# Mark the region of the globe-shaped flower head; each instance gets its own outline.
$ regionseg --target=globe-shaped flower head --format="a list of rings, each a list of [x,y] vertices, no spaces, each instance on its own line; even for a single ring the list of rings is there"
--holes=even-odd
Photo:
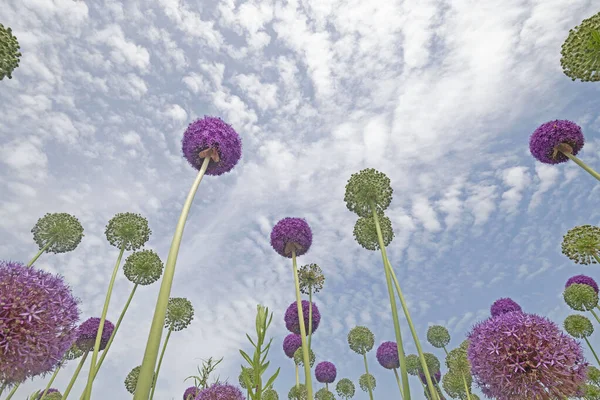
[[[565,74],[573,80],[579,79],[583,82],[595,82],[600,81],[600,12],[587,19],[583,20],[580,25],[570,30],[567,38],[563,44],[561,50],[561,65]]]
[[[279,396],[277,392],[271,387],[269,389],[265,390],[262,394],[261,399],[264,400],[279,400]]]
[[[224,383],[215,383],[207,388],[203,389],[197,396],[195,400],[245,400],[245,399],[240,389],[232,385]]]
[[[372,216],[359,218],[355,224],[353,234],[357,242],[364,248],[368,250],[375,251],[380,249],[375,220]],[[379,222],[384,244],[386,247],[390,244],[394,237],[394,233],[390,219],[382,214],[378,214],[378,218]]]
[[[582,315],[571,315],[565,318],[564,324],[564,328],[567,333],[572,336],[576,338],[581,339],[589,337],[593,332],[594,328],[590,320],[586,317]]]
[[[188,387],[184,392],[183,396],[183,400],[194,400],[197,396],[201,390],[201,389],[195,386],[190,386],[192,387]]]
[[[100,318],[91,317],[80,325],[78,331],[78,336],[75,343],[77,347],[83,351],[89,351],[93,350],[94,346],[100,323]],[[104,350],[107,345],[111,335],[114,330],[114,325],[109,320],[105,320],[102,332],[100,346],[99,350]]]
[[[315,396],[315,400],[335,400],[334,394],[330,392],[326,389],[328,388],[322,388],[316,392],[314,398]]]
[[[40,270],[29,268],[18,262],[0,261],[0,381],[10,385],[49,371],[55,367],[76,338],[76,325],[79,318],[78,302],[73,296],[71,291],[62,278]]]
[[[73,343],[69,349],[67,351],[64,356],[65,361],[68,361],[76,359],[80,357],[84,354],[84,351],[79,348],[76,343]]]
[[[309,301],[305,300],[302,300],[302,307],[305,330],[307,335],[315,332],[319,325],[321,318],[319,310],[314,301],[312,304],[312,332],[309,332]],[[296,334],[300,334],[300,329],[298,311],[297,303],[293,302],[288,307],[284,316],[286,327],[289,331]]]
[[[513,300],[509,298],[500,298],[494,302],[490,308],[491,316],[493,317],[509,312],[515,311],[522,312],[520,305]]]
[[[350,349],[355,352],[359,354],[364,355],[372,349],[374,345],[374,336],[372,332],[366,327],[362,326],[358,326],[350,330],[347,338]]]
[[[471,374],[463,374],[458,371],[450,370],[446,373],[445,373],[442,379],[442,386],[444,390],[451,398],[467,399],[464,383],[466,380],[467,388],[470,390],[472,383],[472,378]]]
[[[318,363],[315,369],[315,376],[317,380],[321,383],[334,383],[337,373],[336,367],[333,363],[326,361]]]
[[[509,312],[476,324],[468,335],[470,342],[468,349],[468,357],[476,383],[483,389],[485,395],[500,400],[548,398],[548,393],[552,393],[552,398],[562,398],[574,396],[579,386],[585,381],[586,367],[582,349],[578,343],[561,332],[557,325],[548,319],[540,316],[518,312]]]
[[[308,224],[305,219],[288,217],[279,221],[273,228],[270,237],[271,241],[271,245],[277,253],[284,257],[292,258],[292,250],[295,250],[296,256],[304,255],[309,249],[312,243],[312,232]]]
[[[414,376],[417,376],[419,372],[422,368],[420,364],[420,360],[419,356],[414,354],[410,354],[405,357],[407,373]]]
[[[136,366],[138,367],[133,368],[126,377],[125,381],[124,381],[126,389],[129,393],[134,394],[136,389],[140,371],[141,370],[141,366]],[[154,376],[154,380],[156,378],[155,374]]]
[[[597,258],[600,251],[600,228],[595,226],[587,225],[584,225],[571,228],[563,238],[562,246],[562,253],[576,263],[585,265],[598,263]]]
[[[393,191],[391,187],[389,178],[384,174],[371,168],[369,168],[351,175],[346,187],[344,200],[348,209],[361,217],[367,217],[372,215],[371,204],[373,204],[377,212],[382,213],[388,207],[391,202]]]
[[[584,275],[577,275],[568,279],[565,285],[565,289],[566,288],[573,284],[585,284],[591,286],[598,295],[599,290],[598,286],[594,279],[588,276]]]
[[[577,311],[590,311],[598,305],[598,295],[591,285],[575,283],[568,286],[563,293],[563,297],[568,306]]]
[[[584,139],[581,128],[576,124],[567,120],[556,120],[547,122],[539,126],[533,133],[530,138],[530,152],[538,161],[548,164],[556,164],[566,162],[569,158],[560,151],[565,151],[575,155],[580,151],[584,144]]]
[[[449,344],[450,340],[450,335],[448,331],[445,327],[439,325],[435,325],[428,328],[427,335],[427,339],[429,343],[433,346],[437,348],[443,348]]]
[[[136,250],[142,247],[149,239],[151,232],[149,228],[147,219],[138,214],[132,213],[118,213],[110,220],[105,230],[105,234],[109,243],[113,246],[127,250]]]
[[[307,400],[308,396],[308,393],[306,388],[304,384],[300,383],[300,384],[296,386],[296,385],[291,388],[288,394],[288,399],[291,400]]]
[[[50,388],[46,391],[46,395],[44,396],[44,400],[48,399],[48,396],[52,394],[53,393],[58,393],[58,395],[61,396],[57,398],[63,397],[62,396],[58,390],[54,388]],[[37,391],[35,396],[35,400],[41,400],[43,395],[45,391],[45,389],[40,389],[42,390]]]
[[[400,367],[397,348],[397,343],[390,341],[386,341],[381,344],[377,349],[376,356],[378,361],[381,366],[387,369],[396,369]]]
[[[300,334],[291,333],[284,338],[283,344],[283,348],[285,353],[287,357],[292,358],[294,357],[294,353],[302,346],[302,342]]]
[[[440,369],[441,365],[439,360],[434,354],[430,353],[423,353],[424,358],[429,372],[431,374],[435,374],[440,371]],[[418,369],[418,373],[420,374],[424,374],[424,371],[421,364],[419,359]]]
[[[301,292],[308,295],[310,292],[314,293],[318,293],[323,287],[324,282],[325,278],[320,267],[316,264],[309,264],[301,267],[298,271],[299,283]]]
[[[366,374],[361,375],[359,379],[359,385],[362,391],[368,392],[370,387],[371,390],[374,390],[376,387],[376,380],[374,376],[368,373],[364,373]]]
[[[62,400],[63,395],[59,392],[58,391],[47,394],[43,399],[46,400]]]
[[[4,27],[4,25],[0,24],[0,81],[5,77],[12,79],[12,73],[19,64],[19,58],[23,55],[19,52],[20,46],[16,37],[12,33],[12,29],[9,27]]]
[[[162,274],[163,268],[163,264],[158,255],[153,250],[143,250],[132,253],[128,256],[124,264],[124,273],[128,280],[135,284],[142,285],[148,285],[157,281]]]
[[[451,350],[446,357],[445,363],[449,370],[459,373],[466,375],[471,376],[471,366],[468,359],[467,355],[468,345],[464,346],[462,345],[457,348]]]
[[[340,380],[339,380],[336,386],[336,391],[339,397],[340,397],[346,400],[351,398],[354,396],[355,392],[355,386],[353,382],[349,379],[348,378],[344,378]]]
[[[294,362],[299,366],[303,366],[304,364],[303,354],[302,351],[302,347],[299,347],[294,354]],[[312,349],[309,349],[309,363],[311,368],[312,368],[316,360],[315,354],[314,353]]]
[[[433,382],[434,383],[439,383],[441,380],[441,372],[439,369],[437,372],[430,376]],[[426,376],[423,372],[420,372],[419,375],[418,375],[421,381],[424,385],[427,385],[427,381]]]
[[[587,377],[588,381],[589,381],[599,386],[600,386],[600,370],[592,365],[588,365],[587,370]]]
[[[250,383],[250,388],[254,388],[255,385],[254,380],[254,369],[251,367],[243,367],[242,365],[242,369],[238,377],[239,384],[242,389],[248,389],[248,384],[247,386],[246,381],[247,379]]]
[[[63,253],[72,251],[78,246],[82,239],[84,229],[77,218],[67,213],[49,213],[39,219],[31,231],[33,234],[35,243],[42,249],[47,246],[46,251],[52,253]]]
[[[194,316],[194,310],[190,301],[184,298],[170,298],[167,307],[165,322],[165,327],[172,331],[179,331],[185,329],[191,322]]]
[[[219,176],[232,170],[238,162],[242,154],[242,143],[239,135],[231,126],[217,117],[204,116],[206,117],[197,120],[190,124],[184,133],[182,143],[182,148],[183,154],[186,159],[195,169],[200,170],[205,157],[212,157],[206,170],[206,175]]]

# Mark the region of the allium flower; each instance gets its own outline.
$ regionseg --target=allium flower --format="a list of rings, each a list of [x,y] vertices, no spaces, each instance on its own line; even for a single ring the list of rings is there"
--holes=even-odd
[[[318,400],[335,400],[334,395],[325,388],[322,388],[316,392],[315,395],[315,399]]]
[[[380,249],[375,220],[371,215],[366,217],[362,217],[358,219],[355,225],[353,233],[356,241],[364,248],[368,250],[375,251]],[[386,247],[390,244],[394,237],[394,233],[390,219],[381,213],[378,216],[384,244]]]
[[[294,362],[299,366],[303,366],[304,364],[302,349],[302,345],[294,354]],[[312,349],[310,349],[309,352],[309,357],[310,367],[312,368],[316,359],[315,355]]]
[[[591,82],[600,81],[600,12],[591,17],[582,21],[580,25],[570,30],[567,38],[561,48],[561,65],[565,74],[573,80],[579,79],[583,82]]]
[[[9,27],[4,28],[4,25],[0,24],[0,81],[5,77],[12,79],[12,72],[19,66],[19,58],[23,55],[19,52],[20,46],[16,37],[12,33],[12,29]]]
[[[427,339],[429,343],[433,346],[437,348],[443,348],[449,344],[450,340],[450,335],[448,331],[445,327],[439,325],[429,326],[427,333]]]
[[[598,295],[592,287],[586,284],[581,284],[575,283],[566,288],[563,293],[563,297],[566,303],[573,309],[579,311],[590,311],[598,305]]]
[[[414,376],[417,376],[420,370],[422,369],[419,356],[414,354],[411,354],[406,356],[406,365],[407,373]]]
[[[468,360],[467,353],[468,346],[460,346],[454,349],[449,352],[447,356],[445,361],[446,365],[450,370],[467,375],[471,376],[471,366]]]
[[[572,336],[579,339],[590,337],[594,330],[594,329],[591,321],[586,317],[582,315],[571,315],[565,318],[564,324],[564,328],[567,333]]]
[[[312,290],[312,293],[318,293],[323,287],[324,282],[325,278],[320,267],[316,264],[309,264],[301,267],[298,271],[299,283],[301,292],[308,295]]]
[[[476,383],[485,390],[486,396],[502,400],[548,398],[562,398],[575,395],[579,386],[585,381],[586,367],[582,349],[578,343],[561,332],[557,325],[546,318],[535,315],[518,312],[509,312],[476,324],[469,334],[470,345],[468,349],[468,357]]]
[[[381,344],[378,348],[376,354],[377,359],[381,366],[387,369],[395,369],[400,367],[398,355],[397,350],[397,343],[390,341],[386,341]]]
[[[84,353],[85,352],[77,347],[76,343],[73,343],[69,349],[67,351],[64,356],[65,361],[66,360],[73,360],[81,357]]]
[[[190,301],[184,298],[170,298],[168,303],[165,324],[165,328],[174,331],[179,331],[185,329],[191,322],[194,316],[194,310]]]
[[[437,383],[439,383],[441,379],[441,372],[439,369],[435,374],[431,375],[432,380],[434,384]],[[426,376],[423,372],[419,372],[419,374],[418,375],[421,381],[424,385],[427,385],[427,381]]]
[[[319,325],[321,318],[319,310],[314,302],[312,304],[312,332],[309,332],[309,302],[306,300],[302,300],[302,309],[303,313],[305,330],[307,335],[315,332]],[[297,303],[293,301],[289,306],[286,311],[284,318],[287,329],[291,332],[296,334],[300,334],[300,329],[298,311]]]
[[[352,329],[351,329],[347,337],[348,343],[351,350],[359,354],[364,355],[372,349],[374,345],[374,336],[372,332],[366,327],[362,326],[358,326]]]
[[[44,398],[44,400],[62,400],[63,397],[61,393],[57,391],[46,395]]]
[[[58,394],[61,398],[62,396],[58,390],[54,388],[50,388],[46,393],[46,396],[44,396],[44,400],[47,400],[49,395],[53,393],[58,393]],[[46,389],[42,389],[37,392],[37,397],[36,395],[35,400],[41,400],[45,390]]]
[[[584,139],[581,128],[573,122],[566,120],[553,120],[545,123],[539,126],[533,133],[530,138],[530,152],[538,161],[548,164],[557,164],[570,160],[562,152],[557,150],[557,146],[567,144],[571,154],[575,155],[580,151],[584,144]]]
[[[466,379],[467,386],[470,390],[472,383],[472,378],[471,374],[463,374],[460,372],[451,369],[442,377],[442,386],[444,390],[450,397],[455,398],[466,399],[466,393],[464,383]]]
[[[278,394],[273,388],[269,388],[262,393],[261,399],[264,400],[279,400],[279,398]]]
[[[81,324],[78,329],[78,336],[75,343],[77,347],[83,351],[91,351],[94,347],[97,334],[100,322],[100,318],[92,317]],[[104,323],[100,345],[100,350],[104,350],[114,329],[114,325],[109,320],[105,320]]]
[[[361,217],[366,217],[370,216],[372,212],[370,202],[372,201],[377,212],[382,213],[388,207],[391,202],[393,191],[390,184],[390,179],[384,174],[371,168],[368,168],[351,175],[346,187],[344,200],[348,209]]]
[[[120,248],[122,247],[126,250],[136,250],[144,246],[152,232],[149,228],[147,219],[138,214],[129,213],[118,213],[109,221],[105,230],[105,234],[109,243],[113,246]]]
[[[340,380],[339,380],[336,386],[336,391],[338,395],[339,396],[347,400],[353,397],[355,393],[355,386],[353,382],[349,379],[348,378],[344,378]]]
[[[445,398],[443,395],[443,394],[439,388],[440,387],[434,387],[434,388],[437,393],[439,400],[445,400]],[[426,399],[429,400],[433,400],[429,391],[425,390],[424,393]]]
[[[321,383],[334,383],[337,373],[336,366],[332,363],[327,361],[323,361],[318,364],[315,369],[315,376],[317,380]]]
[[[589,384],[585,384],[581,393],[579,397],[583,398],[587,400],[600,400],[600,387],[593,385]]]
[[[600,385],[600,370],[592,365],[588,365],[587,370],[587,377],[588,381],[595,383],[596,385]]]
[[[361,375],[359,379],[359,385],[362,391],[368,392],[369,388],[373,391],[376,387],[376,380],[374,376],[370,374],[366,373],[362,375]]]
[[[195,386],[191,386],[186,389],[183,395],[183,400],[194,400],[197,396],[201,390],[201,389]]]
[[[568,280],[565,285],[565,289],[566,288],[575,283],[580,284],[585,284],[591,286],[597,294],[599,293],[599,289],[597,284],[594,279],[588,276],[582,275],[577,275],[568,279]]]
[[[439,360],[434,354],[430,353],[423,353],[425,360],[426,364],[430,374],[436,374],[440,369],[441,364]],[[417,358],[418,362],[418,373],[424,373],[423,367],[421,365],[420,360],[421,359]]]
[[[239,388],[236,387],[229,384],[215,383],[209,387],[200,391],[195,400],[246,400]]]
[[[288,217],[280,220],[273,228],[270,237],[271,245],[277,253],[284,257],[292,258],[292,248],[295,248],[296,257],[305,254],[309,249],[312,243],[312,232],[308,224],[305,219]]]
[[[0,261],[0,352],[2,359],[0,363],[0,381],[8,384],[19,383],[27,379],[50,371],[57,365],[76,338],[76,324],[79,318],[78,302],[73,296],[71,291],[62,278],[43,271],[27,267],[20,262]]]
[[[301,335],[292,333],[287,335],[283,342],[283,348],[285,353],[289,358],[293,358],[295,353],[302,345]]]
[[[600,227],[588,225],[583,225],[572,228],[563,238],[562,247],[562,253],[576,263],[585,265],[598,263],[597,257],[600,250]]]
[[[141,368],[141,366],[137,366],[131,370],[124,381],[126,389],[129,393],[134,394],[135,392]]]
[[[515,311],[522,312],[520,305],[513,300],[509,298],[500,298],[494,302],[490,308],[491,316],[493,317],[509,312]]]
[[[212,155],[212,160],[208,165],[205,174],[215,176],[221,175],[232,170],[241,158],[242,152],[242,143],[239,134],[228,124],[217,117],[204,116],[206,117],[197,120],[190,124],[184,133],[182,143],[182,148],[183,154],[186,159],[195,169],[200,170],[205,157],[210,156],[210,154],[204,154],[208,150],[215,149],[218,155]]]
[[[41,250],[48,245],[46,251],[52,253],[63,253],[72,251],[78,246],[82,239],[84,229],[77,218],[67,213],[49,213],[39,219],[31,231],[33,234],[34,240]]]
[[[297,386],[293,386],[290,390],[288,394],[288,399],[291,400],[307,400],[308,396],[307,390],[304,384],[300,384]]]
[[[246,384],[246,378],[249,380],[251,388],[255,387],[254,386],[254,371],[252,367],[243,367],[242,365],[242,369],[239,375],[238,380],[241,388],[244,389],[248,389],[247,385]]]
[[[157,254],[151,250],[143,250],[141,251],[134,252],[128,256],[124,264],[124,273],[128,280],[135,284],[142,285],[148,285],[157,281],[162,274],[163,268],[163,263]]]

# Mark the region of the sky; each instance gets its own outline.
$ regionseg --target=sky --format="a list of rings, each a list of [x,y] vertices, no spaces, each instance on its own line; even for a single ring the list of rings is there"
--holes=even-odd
[[[351,235],[357,216],[344,207],[344,187],[352,173],[375,167],[390,178],[394,193],[388,212],[396,236],[387,249],[424,348],[443,360],[443,353],[425,342],[428,325],[446,325],[452,337],[449,348],[458,347],[473,324],[488,317],[490,305],[500,297],[513,297],[525,311],[547,316],[560,325],[571,311],[561,298],[566,279],[578,273],[600,278],[599,265],[579,266],[560,253],[561,236],[576,225],[599,224],[598,182],[571,162],[554,166],[540,164],[529,154],[528,138],[538,125],[553,119],[570,119],[581,126],[587,141],[579,156],[591,166],[600,166],[600,85],[570,81],[560,69],[560,48],[570,29],[598,11],[591,0],[573,2],[566,8],[564,0],[370,0],[203,0],[105,1],[79,0],[7,0],[0,9],[0,23],[12,28],[24,54],[11,80],[0,81],[0,258],[27,262],[37,251],[30,228],[48,212],[67,212],[79,218],[86,235],[73,253],[42,255],[35,267],[63,275],[80,301],[81,319],[99,316],[118,251],[104,237],[105,224],[118,212],[136,212],[146,217],[153,232],[146,246],[165,260],[183,203],[197,172],[182,158],[181,138],[189,123],[206,115],[221,117],[239,133],[243,143],[243,157],[230,174],[204,177],[189,215],[179,255],[171,297],[187,297],[195,307],[195,318],[186,330],[173,333],[162,365],[155,400],[180,399],[202,359],[225,357],[214,375],[236,384],[243,360],[238,349],[250,352],[257,304],[268,306],[274,317],[266,337],[274,337],[267,376],[282,367],[274,386],[283,400],[295,382],[293,362],[282,352],[285,310],[295,299],[291,262],[270,248],[270,229],[283,217],[305,217],[315,235],[309,252],[298,259],[299,265],[318,263],[326,277],[325,288],[313,297],[323,317],[312,343],[318,360],[336,363],[339,379],[346,377],[357,383],[356,400],[369,398],[357,385],[364,368],[361,357],[350,350],[346,338],[350,329],[361,324],[375,332],[376,347],[368,354],[369,369],[377,379],[375,399],[399,398],[394,375],[377,364],[375,349],[382,342],[395,339],[380,253],[363,250]],[[159,283],[138,290],[94,386],[95,397],[129,399],[123,383],[129,371],[141,363],[158,292]],[[107,316],[115,322],[133,285],[119,272]],[[53,386],[63,392],[77,364],[73,361],[59,373]],[[22,399],[48,382],[42,378],[24,383],[14,399]],[[408,354],[417,351],[401,314],[402,333]],[[88,374],[86,364],[70,398],[79,397]],[[411,376],[412,399],[425,399],[420,383]],[[600,345],[597,332],[589,340]]]

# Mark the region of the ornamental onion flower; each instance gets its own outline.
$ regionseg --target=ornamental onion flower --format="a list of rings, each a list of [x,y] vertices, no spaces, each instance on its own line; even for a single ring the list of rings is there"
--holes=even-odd
[[[323,383],[329,384],[334,382],[337,375],[337,371],[335,366],[333,363],[326,361],[318,363],[315,369],[315,376],[318,382]]]
[[[63,396],[59,393],[61,392],[53,392],[43,397],[44,400],[62,400],[63,398]]]
[[[407,373],[414,376],[417,376],[421,368],[420,363],[419,356],[418,356],[414,354],[411,354],[406,356],[406,365]]]
[[[381,344],[377,349],[376,356],[378,361],[381,366],[387,369],[396,369],[400,367],[397,351],[397,346],[395,342],[390,341],[386,341]]]
[[[339,380],[336,386],[336,391],[339,397],[344,398],[342,399],[347,400],[353,397],[355,393],[355,386],[353,382],[349,379],[347,378],[342,378],[344,379]]]
[[[535,315],[518,312],[509,312],[476,324],[468,336],[470,343],[468,350],[468,357],[475,380],[488,397],[495,397],[499,400],[545,398],[550,394],[554,397],[562,398],[575,395],[579,386],[585,381],[586,365],[580,345],[560,331],[556,324],[546,318]]]
[[[19,65],[19,58],[23,55],[19,52],[20,46],[16,37],[12,33],[12,29],[9,27],[4,27],[4,25],[0,24],[0,80],[4,79],[5,76],[12,80],[12,73]]]
[[[244,389],[249,389],[246,384],[245,381],[246,377],[250,382],[250,386],[253,387],[255,386],[254,379],[254,369],[251,367],[243,367],[242,365],[242,369],[238,377],[238,381],[241,388]]]
[[[588,365],[587,370],[587,380],[599,386],[600,386],[600,370],[594,366]]]
[[[571,285],[576,283],[581,284],[585,284],[591,286],[598,295],[599,290],[598,286],[594,279],[588,276],[584,275],[577,275],[568,279],[565,285],[565,289]]]
[[[279,397],[277,392],[271,387],[269,389],[265,390],[262,394],[261,399],[264,400],[279,400]]]
[[[134,394],[135,392],[141,366],[136,366],[138,367],[133,368],[126,377],[125,381],[124,381],[126,389],[129,393]],[[156,375],[155,378],[156,380]]]
[[[375,251],[380,249],[379,240],[377,232],[375,220],[372,216],[358,218],[353,231],[354,237],[358,244],[362,247],[368,250]],[[388,246],[394,238],[394,234],[390,219],[381,213],[378,217],[382,234],[384,246]]]
[[[429,326],[427,333],[427,339],[430,344],[434,347],[439,348],[445,348],[450,341],[450,335],[448,331],[445,327],[439,325]]]
[[[580,284],[576,283],[570,285],[564,290],[563,297],[566,303],[573,309],[579,311],[589,311],[598,319],[596,314],[593,309],[598,306],[598,295],[592,287],[586,284]]]
[[[362,326],[358,326],[350,330],[347,338],[350,349],[358,354],[363,355],[363,360],[366,374],[369,374],[368,365],[366,354],[368,352],[373,348],[374,344],[374,336],[372,332],[366,327]],[[371,389],[368,389],[369,396],[371,400],[373,400],[373,394]],[[370,380],[366,380],[366,384],[368,384]]]
[[[583,20],[581,24],[570,30],[567,38],[561,48],[561,58],[560,62],[564,73],[574,81],[578,79],[584,82],[595,82],[600,81],[600,12],[591,17]]]
[[[76,346],[84,352],[91,351],[94,347],[95,340],[99,330],[100,322],[100,318],[93,317],[88,319],[79,326],[78,331],[78,336],[75,342]],[[99,349],[104,350],[114,329],[114,325],[108,320],[106,320],[103,327]]]
[[[362,390],[366,392],[370,390],[374,390],[376,387],[376,380],[374,376],[368,373],[364,373],[366,374],[361,375],[359,379],[359,385],[361,389]]]
[[[191,386],[186,389],[183,395],[183,400],[194,400],[197,396],[199,393],[201,389],[195,386]]]
[[[59,389],[51,388],[50,388],[46,391],[45,389],[36,391],[36,395],[31,399],[40,400],[41,400],[44,393],[45,391],[46,395],[44,398],[45,400],[48,399],[48,395],[52,394],[53,393],[59,393],[60,396],[63,397],[62,396],[58,390]]]
[[[490,308],[491,317],[495,317],[502,314],[513,311],[522,312],[520,305],[510,298],[500,298],[494,302]]]
[[[445,392],[452,398],[459,399],[463,399],[467,397],[467,393],[465,389],[465,382],[462,380],[466,380],[467,389],[470,390],[472,383],[472,376],[469,374],[463,374],[459,371],[451,370],[444,374],[442,381],[442,386]],[[469,397],[473,398],[471,393],[469,391]]]
[[[287,335],[283,342],[283,348],[285,353],[287,357],[292,358],[294,357],[294,354],[298,348],[300,348],[302,344],[301,337],[299,334],[292,333]]]
[[[294,361],[297,365],[302,366],[304,366],[304,357],[302,345],[294,354]],[[316,360],[315,353],[311,350],[309,354],[309,367],[312,368]]]
[[[562,246],[562,253],[576,263],[586,265],[600,263],[600,258],[598,255],[600,251],[600,227],[588,225],[583,225],[575,227],[568,231],[563,238]]]
[[[300,384],[298,385],[292,386],[288,394],[288,399],[291,400],[307,400],[308,398],[308,393],[304,384]]]
[[[195,400],[246,400],[243,395],[239,388],[229,384],[223,383],[216,383],[200,391]]]
[[[77,218],[67,213],[49,213],[39,219],[31,231],[33,234],[34,239],[40,250],[28,264],[29,267],[37,260],[42,253],[47,252],[58,254],[72,251],[78,246],[84,236],[83,232],[84,230]]]
[[[315,395],[315,399],[318,400],[335,400],[334,395],[325,388],[322,388],[316,392]]]
[[[435,382],[436,384],[440,382],[441,378],[441,372],[439,369],[435,374],[430,377],[434,380],[434,384]],[[426,377],[424,373],[420,372],[419,375],[418,375],[423,385],[426,385],[427,382]]]
[[[311,347],[312,331],[312,322],[313,318],[312,313],[312,304],[313,306],[312,297],[313,293],[318,293],[323,287],[325,278],[320,267],[316,264],[309,264],[301,267],[298,272],[299,286],[301,292],[309,295],[308,327],[308,345],[309,351]]]
[[[309,302],[306,300],[302,300],[302,311],[305,329],[307,334],[314,333],[318,328],[320,323],[321,317],[319,310],[315,303],[312,303],[312,321],[310,324],[312,327],[312,332],[307,330],[309,325]],[[284,319],[287,329],[294,334],[302,334],[299,321],[297,302],[292,302],[285,312]]]
[[[591,344],[587,338],[594,332],[594,328],[591,321],[587,317],[578,314],[574,314],[567,317],[565,320],[563,325],[566,332],[570,335],[578,339],[584,339],[597,361],[600,366],[600,360],[596,354]]]

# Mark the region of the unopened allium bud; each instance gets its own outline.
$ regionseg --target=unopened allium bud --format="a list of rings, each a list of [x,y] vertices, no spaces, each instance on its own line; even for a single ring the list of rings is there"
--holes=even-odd
[[[19,58],[23,55],[19,52],[20,46],[16,37],[12,33],[12,29],[9,27],[4,27],[4,25],[0,24],[0,81],[5,77],[12,79],[12,73],[19,65]]]
[[[370,374],[364,373],[366,374],[361,375],[359,379],[359,385],[361,389],[362,390],[366,392],[370,389],[374,390],[376,386],[376,380],[374,376]]]
[[[291,400],[307,400],[308,397],[308,393],[306,388],[304,384],[300,383],[298,386],[294,385],[290,390],[288,394],[288,399]]]
[[[184,298],[170,298],[167,307],[165,322],[165,327],[173,331],[179,331],[185,329],[191,322],[194,316],[194,310],[190,301]]]
[[[417,376],[421,368],[419,355],[411,354],[405,357],[407,373],[414,376]]]
[[[318,293],[323,287],[324,282],[325,278],[320,267],[316,264],[309,264],[301,267],[298,271],[299,283],[300,287],[300,291],[305,294],[309,294],[310,290],[314,293]]]
[[[148,225],[147,219],[138,214],[126,212],[128,213],[118,213],[110,220],[105,230],[105,234],[109,243],[114,246],[120,248],[123,246],[125,250],[136,250],[142,247],[149,239],[150,234],[152,233]]]
[[[352,329],[351,329],[347,337],[348,343],[351,350],[357,353],[362,355],[367,353],[373,348],[374,344],[374,334],[366,327],[362,326],[358,326]]]
[[[563,297],[566,303],[573,309],[579,311],[588,311],[594,308],[598,305],[598,295],[591,286],[584,284],[572,284],[564,290]]]
[[[348,209],[361,217],[368,217],[372,212],[370,202],[374,202],[373,203],[377,212],[382,213],[388,207],[391,202],[393,191],[390,184],[390,179],[384,174],[371,168],[369,168],[351,175],[346,187],[344,200]]]
[[[135,284],[144,285],[148,285],[157,281],[162,274],[163,268],[163,264],[158,255],[153,250],[144,250],[134,252],[128,256],[124,264],[124,273],[128,280]]]
[[[594,256],[600,254],[600,227],[589,225],[583,225],[575,227],[568,231],[563,238],[562,246],[562,253],[576,263],[585,265],[598,263]]]
[[[429,343],[433,346],[437,348],[443,348],[447,346],[450,341],[450,335],[448,331],[445,327],[439,325],[435,325],[428,328],[427,335],[427,339]]]
[[[294,362],[299,366],[304,366],[302,348],[302,346],[298,348],[294,354]],[[312,368],[315,362],[316,358],[314,353],[312,349],[309,350],[309,355],[310,367]]]
[[[575,314],[567,317],[564,322],[564,327],[565,331],[575,338],[582,339],[588,337],[593,333],[594,329],[591,321],[586,317],[582,315]]]
[[[580,25],[570,30],[567,38],[561,48],[561,58],[560,62],[563,69],[564,73],[574,81],[578,79],[584,82],[595,82],[600,81],[600,12],[587,19],[583,20]]]
[[[255,386],[254,381],[254,371],[252,367],[242,367],[242,371],[241,371],[238,379],[239,381],[240,386],[244,389],[248,389],[246,382],[246,377],[249,381],[252,389]]]
[[[472,376],[469,374],[462,374],[461,372],[455,371],[451,369],[443,376],[442,381],[442,386],[444,390],[450,397],[455,398],[466,398],[466,393],[463,378],[466,379],[467,387],[470,388],[472,384]]]
[[[40,218],[32,229],[33,237],[40,250],[50,242],[53,243],[45,250],[50,253],[63,253],[72,251],[78,246],[82,239],[84,229],[77,218],[67,213],[47,213],[44,217]]]
[[[325,388],[322,388],[316,392],[315,395],[315,399],[318,400],[335,400],[334,395]]]
[[[355,225],[353,233],[356,241],[365,249],[374,251],[380,249],[376,227],[375,221],[372,215],[366,217],[362,217],[358,219]],[[379,214],[378,217],[384,245],[388,246],[394,238],[394,233],[390,219],[382,214]]]
[[[344,378],[340,380],[339,380],[336,386],[336,391],[338,395],[344,399],[349,399],[353,397],[355,393],[355,386],[353,382],[349,379],[348,378]]]
[[[264,400],[279,400],[279,398],[278,394],[273,388],[269,388],[262,393],[261,399]]]

